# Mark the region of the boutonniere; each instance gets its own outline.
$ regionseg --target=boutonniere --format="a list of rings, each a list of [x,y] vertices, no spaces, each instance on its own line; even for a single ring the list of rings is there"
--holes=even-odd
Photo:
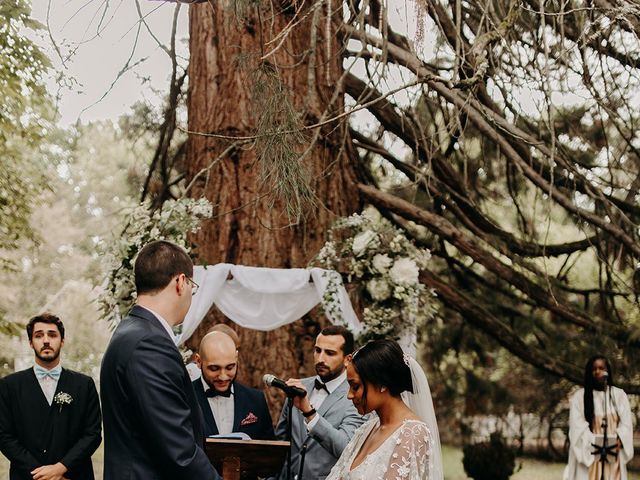
[[[255,423],[257,423],[258,419],[258,418],[253,412],[249,412],[249,413],[240,423],[241,426],[249,425]]]
[[[70,394],[61,391],[56,394],[53,400],[55,404],[59,406],[59,409],[61,413],[61,411],[63,406],[71,404],[73,402],[73,398]]]

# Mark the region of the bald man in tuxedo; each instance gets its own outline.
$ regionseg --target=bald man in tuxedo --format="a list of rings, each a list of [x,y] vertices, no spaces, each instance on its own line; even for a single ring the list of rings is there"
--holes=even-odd
[[[204,417],[205,435],[225,435],[240,432],[246,434],[252,439],[271,440],[275,439],[271,418],[263,392],[240,383],[236,380],[238,369],[238,351],[235,341],[227,334],[220,331],[212,331],[202,338],[196,358],[196,362],[203,374],[192,383]]]

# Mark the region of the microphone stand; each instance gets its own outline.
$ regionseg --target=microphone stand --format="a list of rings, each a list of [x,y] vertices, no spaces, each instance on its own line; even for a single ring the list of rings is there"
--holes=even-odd
[[[601,469],[600,480],[605,480],[604,472],[605,470],[605,464],[608,463],[607,455],[617,456],[617,452],[615,450],[616,444],[608,446],[608,423],[607,400],[607,394],[610,393],[610,388],[608,385],[608,379],[605,375],[604,382],[604,413],[601,426],[603,430],[604,439],[601,446],[596,444],[591,445],[596,448],[591,454],[600,456],[599,462],[601,463]]]
[[[290,443],[290,447],[287,454],[287,480],[291,480],[291,472],[292,464],[291,466],[292,458],[292,450],[293,446],[292,437],[292,425],[293,421],[292,417],[293,413],[293,394],[287,395],[288,420],[287,429],[286,433],[287,439]]]

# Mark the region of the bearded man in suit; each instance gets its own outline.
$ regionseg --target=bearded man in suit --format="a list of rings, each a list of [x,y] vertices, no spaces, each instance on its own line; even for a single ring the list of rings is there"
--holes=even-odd
[[[44,313],[31,319],[26,328],[30,346],[35,352],[35,366],[10,375],[0,380],[0,450],[11,462],[9,479],[14,480],[50,480],[69,479],[94,480],[94,475],[91,456],[101,443],[101,417],[98,396],[93,379],[83,374],[61,367],[60,355],[64,342],[65,330],[62,321],[54,314]]]
[[[354,342],[352,332],[341,326],[328,326],[316,338],[314,349],[314,359],[317,376],[300,379],[288,379],[286,384],[306,390],[307,395],[293,398],[294,409],[290,420],[287,403],[283,408],[276,430],[276,437],[280,440],[286,440],[287,422],[292,421],[291,455],[291,478],[314,479],[324,479],[328,474],[357,429],[365,420],[357,411],[352,402],[347,398],[348,386],[345,368],[345,358],[353,352]],[[285,465],[278,478],[282,480],[287,479],[287,466]],[[301,463],[304,468],[300,471]]]
[[[203,374],[192,383],[203,413],[205,424],[205,435],[225,435],[235,432],[246,433],[251,439],[264,440],[274,440],[274,432],[267,404],[263,393],[259,390],[248,387],[236,381],[238,369],[238,352],[235,341],[227,334],[220,331],[212,331],[203,337],[196,355],[196,362]]]
[[[204,437],[201,412],[181,355],[174,341],[173,327],[183,322],[198,285],[192,280],[193,266],[191,259],[181,247],[166,241],[154,241],[142,248],[135,261],[134,271],[137,296],[137,303],[116,329],[103,358],[101,373],[101,395],[104,414],[105,445],[104,454],[104,480],[212,480],[220,478],[204,452]]]

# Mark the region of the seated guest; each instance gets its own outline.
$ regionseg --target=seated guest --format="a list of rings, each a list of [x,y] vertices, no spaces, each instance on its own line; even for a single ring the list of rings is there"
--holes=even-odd
[[[235,432],[245,433],[253,439],[270,440],[275,438],[271,419],[264,395],[261,391],[243,385],[236,381],[238,366],[238,352],[234,340],[228,335],[219,331],[214,331],[204,336],[195,359],[202,372],[202,377],[192,382],[204,417],[205,423],[205,435],[225,435]]]

